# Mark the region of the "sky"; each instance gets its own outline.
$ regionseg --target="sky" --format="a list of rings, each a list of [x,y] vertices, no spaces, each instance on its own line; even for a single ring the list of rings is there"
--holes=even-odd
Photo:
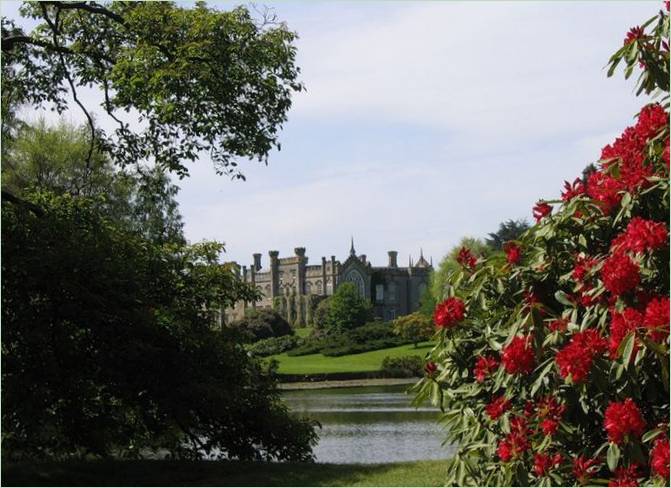
[[[269,2],[278,18],[299,34],[297,62],[307,91],[297,94],[279,138],[283,150],[271,154],[268,165],[243,162],[245,182],[217,175],[206,157],[190,166],[190,178],[175,180],[181,189],[178,198],[188,240],[216,239],[227,243],[225,259],[249,265],[252,253],[263,252],[262,265],[268,265],[267,250],[278,249],[281,256],[292,255],[294,247],[306,247],[311,264],[319,264],[322,255],[346,259],[352,235],[358,254],[366,254],[374,265],[386,265],[388,249],[399,251],[399,265],[421,252],[437,261],[465,236],[484,237],[506,219],[532,219],[531,210],[536,200],[558,198],[564,180],[574,180],[586,165],[598,159],[601,148],[619,135],[648,100],[634,95],[634,79],[625,81],[620,73],[609,79],[604,68],[611,54],[621,46],[627,30],[656,14],[662,1],[586,1],[300,2]],[[12,17],[17,4],[3,4],[3,14]],[[226,10],[236,3],[208,2]]]

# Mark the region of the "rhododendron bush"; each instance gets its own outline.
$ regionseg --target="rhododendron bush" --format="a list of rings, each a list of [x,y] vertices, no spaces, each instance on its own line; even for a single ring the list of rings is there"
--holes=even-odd
[[[668,96],[669,82],[668,13],[662,10],[656,17],[627,33],[623,47],[611,58],[609,76],[621,64],[627,77],[639,69],[638,92],[650,97],[630,128],[603,150],[595,171],[564,186],[561,200],[538,202],[533,209],[537,224],[497,254],[485,259],[461,259],[462,268],[451,274],[445,294],[434,315],[439,340],[427,364],[426,376],[417,386],[417,403],[430,399],[443,409],[442,421],[457,452],[449,462],[449,484],[498,485],[668,485],[669,479],[669,152]]]

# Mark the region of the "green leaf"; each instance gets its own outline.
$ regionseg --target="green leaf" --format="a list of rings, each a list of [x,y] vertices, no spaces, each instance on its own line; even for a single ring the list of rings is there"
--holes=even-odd
[[[621,352],[623,360],[623,363],[625,366],[629,364],[631,359],[631,356],[633,352],[635,343],[635,332],[630,332],[625,338],[622,342],[618,348],[618,356]]]
[[[559,291],[556,291],[554,296],[558,302],[566,306],[572,307],[574,304],[565,292],[561,290],[557,290]]]
[[[649,442],[651,440],[655,438],[664,432],[664,430],[662,429],[657,428],[649,431],[644,434],[641,439],[643,443]]]
[[[616,444],[611,442],[608,449],[607,454],[607,463],[610,470],[614,472],[618,464],[620,457],[621,453],[619,448]]]

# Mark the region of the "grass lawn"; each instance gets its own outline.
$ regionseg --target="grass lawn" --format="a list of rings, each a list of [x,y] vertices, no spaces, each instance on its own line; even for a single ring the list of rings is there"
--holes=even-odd
[[[424,356],[434,345],[430,342],[419,343],[417,349],[411,344],[368,352],[337,357],[330,357],[319,354],[314,354],[302,356],[289,356],[285,353],[271,357],[279,361],[279,374],[308,374],[331,373],[358,372],[376,371],[380,370],[383,359],[388,356],[397,357],[401,356],[414,355]]]
[[[382,486],[442,486],[444,482],[446,461],[429,461],[368,465],[351,465],[296,463],[266,463],[219,461],[83,461],[62,463],[27,463],[18,465],[2,464],[2,486],[9,486]]]

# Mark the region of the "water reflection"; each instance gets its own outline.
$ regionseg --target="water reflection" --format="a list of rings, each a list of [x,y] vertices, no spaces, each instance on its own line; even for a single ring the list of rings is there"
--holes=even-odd
[[[318,462],[339,463],[375,463],[443,459],[451,456],[452,448],[441,446],[444,436],[436,421],[438,414],[436,409],[425,407],[417,409],[409,405],[411,397],[405,394],[406,386],[388,386],[286,391],[283,396],[292,410],[315,419],[321,423],[320,440],[315,452]]]

